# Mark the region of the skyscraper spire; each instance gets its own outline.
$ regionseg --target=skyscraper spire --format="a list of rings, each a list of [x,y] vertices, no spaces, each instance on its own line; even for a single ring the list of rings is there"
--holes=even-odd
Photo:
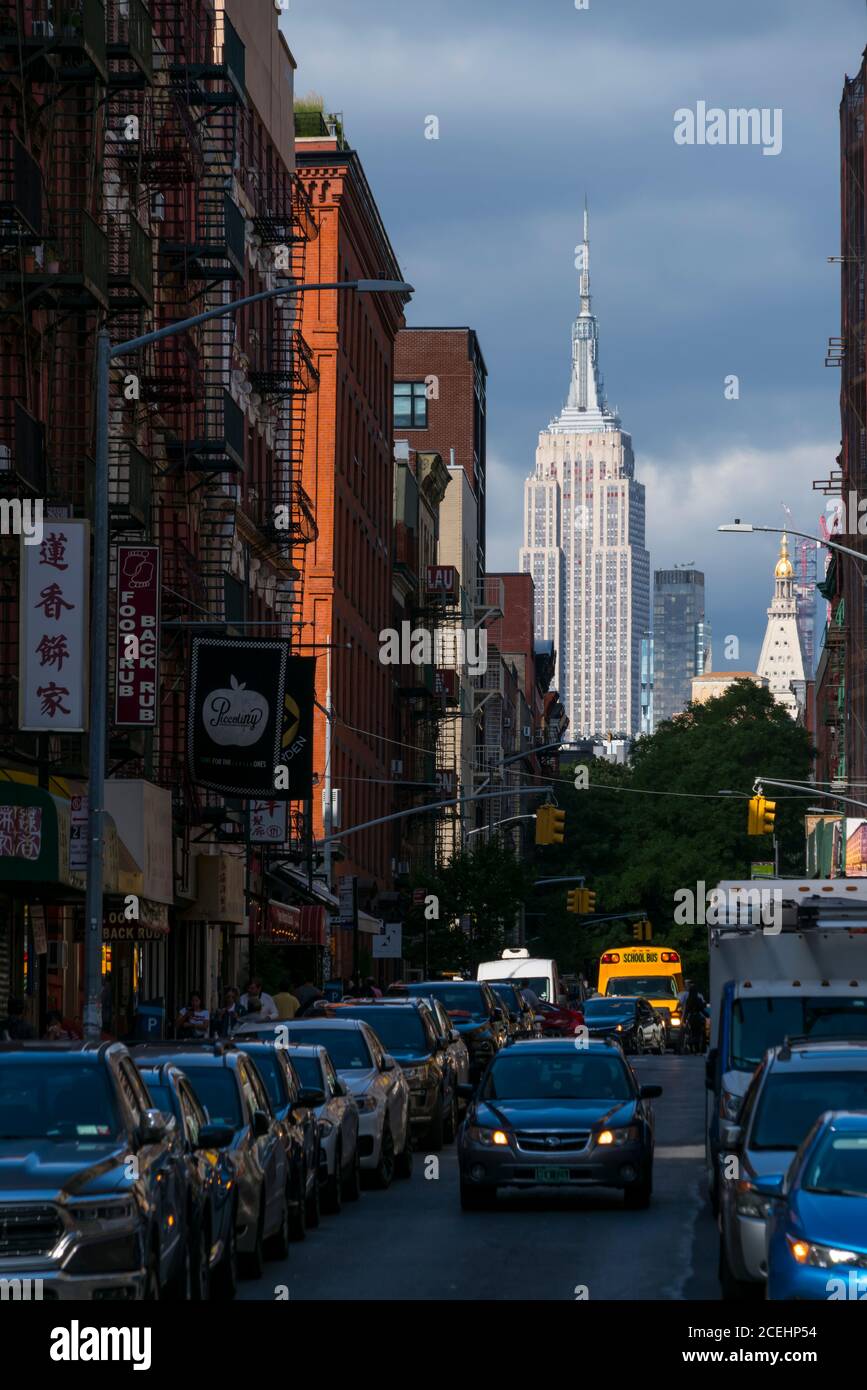
[[[583,240],[581,270],[579,286],[580,300],[580,313],[582,317],[591,315],[590,300],[589,249],[589,212],[585,193],[583,228]]]
[[[551,422],[550,429],[562,431],[615,428],[620,425],[616,415],[609,410],[605,397],[603,381],[598,363],[598,324],[591,307],[590,270],[589,211],[585,194],[583,222],[583,243],[575,249],[578,255],[576,263],[579,269],[579,311],[572,328],[572,361],[570,386],[566,404],[560,415]]]

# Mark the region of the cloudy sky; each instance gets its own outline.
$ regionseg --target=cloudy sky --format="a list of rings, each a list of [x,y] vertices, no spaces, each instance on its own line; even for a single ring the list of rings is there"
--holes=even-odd
[[[826,499],[812,491],[812,480],[829,476],[839,447],[838,372],[823,366],[827,339],[839,333],[839,268],[826,260],[839,252],[839,104],[844,75],[856,72],[867,37],[865,0],[590,0],[586,10],[564,0],[282,0],[284,31],[298,63],[295,91],[322,93],[328,109],[343,112],[347,136],[362,158],[403,271],[417,289],[407,317],[411,324],[469,324],[478,332],[489,371],[488,566],[515,569],[521,537],[521,483],[532,469],[538,432],[562,406],[568,388],[571,322],[578,306],[574,255],[585,191],[591,206],[593,304],[600,321],[600,357],[608,395],[633,437],[638,475],[647,488],[647,541],[654,568],[695,560],[706,572],[716,665],[755,668],[772,585],[774,537],[718,536],[715,525],[734,516],[782,525],[787,505],[799,529],[815,532]],[[759,146],[676,145],[674,111],[703,101],[709,106],[782,109],[782,152],[765,157]],[[726,663],[722,645],[730,633],[741,642],[738,662]],[[726,400],[723,381],[731,373],[739,377],[740,399]],[[439,140],[425,139],[425,120],[439,119]]]

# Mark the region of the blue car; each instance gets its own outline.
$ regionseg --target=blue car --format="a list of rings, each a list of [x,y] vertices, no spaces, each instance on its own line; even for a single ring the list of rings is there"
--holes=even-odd
[[[774,1301],[854,1299],[867,1299],[867,1112],[827,1112],[818,1119],[800,1148],[786,1175],[766,1175],[756,1183],[769,1200],[767,1297]]]

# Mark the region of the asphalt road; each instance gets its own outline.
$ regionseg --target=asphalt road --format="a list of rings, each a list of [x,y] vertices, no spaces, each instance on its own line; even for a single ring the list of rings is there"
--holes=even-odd
[[[653,1200],[648,1211],[626,1212],[619,1193],[588,1192],[570,1197],[560,1193],[503,1194],[494,1212],[464,1213],[459,1207],[457,1163],[453,1144],[437,1155],[438,1165],[427,1164],[424,1152],[417,1152],[412,1180],[394,1182],[389,1192],[364,1191],[358,1204],[346,1204],[340,1217],[323,1217],[320,1228],[292,1247],[287,1261],[267,1263],[264,1279],[240,1283],[239,1298],[306,1300],[573,1300],[577,1298],[639,1300],[717,1299],[717,1231],[704,1196],[704,1058],[667,1056],[642,1058],[636,1065],[644,1084],[662,1084],[665,1093],[656,1103],[656,1148]],[[438,1167],[438,1176],[425,1176],[425,1170]]]

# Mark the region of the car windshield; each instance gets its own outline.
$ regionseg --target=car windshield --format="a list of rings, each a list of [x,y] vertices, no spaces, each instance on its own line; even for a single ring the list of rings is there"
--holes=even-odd
[[[768,1078],[758,1099],[748,1147],[756,1149],[793,1150],[798,1148],[816,1120],[823,1112],[831,1110],[862,1110],[867,1108],[867,1073],[860,1071],[795,1071],[787,1073],[775,1071]]]
[[[370,1070],[373,1065],[368,1046],[361,1030],[356,1028],[331,1027],[326,1023],[318,1028],[298,1030],[288,1026],[288,1041],[320,1045],[327,1049],[334,1065],[339,1070]]]
[[[522,990],[529,990],[539,999],[544,1002],[551,1002],[550,980],[544,976],[535,977],[522,975],[509,977],[509,983]],[[504,981],[495,981],[489,980],[485,982],[494,987],[499,983],[504,983]]]
[[[304,1088],[321,1090],[323,1086],[322,1074],[318,1057],[299,1055],[293,1051],[291,1057],[293,1065]]]
[[[498,982],[490,982],[493,990],[500,1000],[505,1004],[507,1009],[511,1016],[516,1017],[520,1011],[520,1007],[516,993],[515,985]]]
[[[94,1140],[104,1142],[116,1139],[121,1131],[118,1109],[105,1068],[96,1064],[83,1064],[77,1059],[59,1061],[48,1056],[28,1057],[13,1054],[0,1057],[0,1139]]]
[[[829,1132],[820,1143],[819,1147],[804,1172],[803,1185],[806,1189],[817,1194],[867,1197],[867,1128],[862,1132],[847,1131],[842,1133]]]
[[[205,1067],[185,1066],[185,1070],[201,1103],[207,1111],[210,1123],[225,1124],[236,1130],[241,1128],[244,1123],[237,1084],[230,1070],[223,1067]]]
[[[574,1052],[549,1054],[531,1053],[520,1054],[510,1049],[500,1054],[491,1066],[481,1092],[483,1100],[591,1100],[626,1101],[634,1097],[624,1062],[617,1056]]]
[[[421,1019],[415,1007],[399,1008],[388,1005],[374,1006],[351,1006],[340,1010],[341,1014],[367,1022],[379,1038],[387,1050],[410,1051],[417,1054],[428,1053],[430,1049]]]
[[[254,1053],[250,1053],[265,1083],[272,1105],[276,1108],[282,1108],[287,1102],[287,1097],[284,1079],[280,1071],[280,1066],[273,1048],[260,1048]]]
[[[586,1022],[629,1016],[635,1012],[636,1005],[634,999],[601,998],[585,1001],[583,1009]]]
[[[662,999],[676,999],[678,994],[675,977],[669,975],[649,976],[612,977],[606,984],[606,996],[637,995],[647,998]]]
[[[423,991],[419,989],[418,994],[426,993],[437,996],[450,1016],[460,1021],[461,1016],[474,1018],[486,1016],[487,1012],[482,991],[480,987],[471,983],[456,985],[436,983],[432,985],[426,985]]]
[[[730,1070],[753,1071],[768,1048],[781,1044],[785,1037],[840,1038],[867,1038],[867,998],[821,998],[779,996],[735,1000],[732,1013]]]

